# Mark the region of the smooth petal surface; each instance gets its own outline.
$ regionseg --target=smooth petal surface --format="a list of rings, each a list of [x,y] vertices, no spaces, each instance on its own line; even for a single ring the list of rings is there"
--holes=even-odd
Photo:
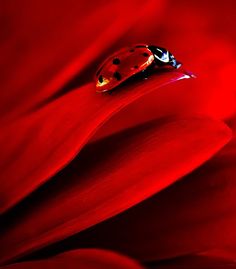
[[[196,80],[189,81],[190,86],[186,86],[184,95],[177,97],[175,104],[177,113],[198,113],[207,115],[216,118],[226,119],[231,117],[235,112],[236,95],[235,92],[236,79],[235,74],[236,64],[236,32],[234,26],[236,2],[232,0],[226,0],[223,5],[221,1],[216,2],[212,0],[206,2],[194,0],[181,0],[179,1],[166,1],[166,4],[162,11],[160,16],[149,16],[149,27],[142,36],[148,44],[156,44],[167,48],[182,62],[184,67],[194,72],[198,76]],[[149,100],[145,104],[149,107],[145,111],[146,116],[152,115],[155,110],[155,93],[147,97]],[[137,28],[137,37],[133,35],[123,37],[123,43],[128,42],[140,42],[140,36]],[[156,23],[157,18],[161,20],[161,23]],[[141,103],[140,107],[145,107]]]
[[[161,16],[149,16],[149,26],[142,36],[148,44],[157,44],[170,49],[179,61],[183,61],[183,67],[192,71],[196,74],[197,79],[188,81],[183,85],[174,85],[175,89],[168,97],[168,103],[159,92],[154,92],[123,110],[123,115],[119,115],[116,121],[112,122],[110,126],[106,125],[106,130],[101,130],[100,135],[115,132],[116,130],[124,128],[125,125],[132,125],[136,122],[153,118],[161,113],[164,115],[173,114],[190,114],[194,113],[207,115],[214,118],[228,119],[236,112],[236,90],[235,92],[236,78],[235,74],[236,66],[236,32],[234,28],[234,22],[236,2],[232,0],[226,0],[223,6],[221,1],[217,2],[210,0],[206,3],[202,1],[192,0],[182,0],[178,1],[167,1],[160,15]],[[123,43],[128,42],[139,42],[140,35],[137,32],[137,38],[133,35],[123,37]],[[157,108],[156,103],[157,98],[162,98],[163,101]],[[156,20],[161,18],[161,23],[156,23]]]
[[[67,252],[49,259],[37,261],[25,262],[18,263],[7,266],[1,267],[0,268],[5,269],[37,269],[41,268],[48,269],[68,269],[66,268],[75,269],[103,269],[107,268],[112,269],[142,269],[143,267],[136,262],[129,258],[113,252],[104,250],[94,249],[79,249],[81,250]]]
[[[122,35],[133,27],[137,21],[141,20],[144,24],[151,11],[161,9],[161,1],[147,1],[141,5],[139,0],[123,1],[113,1],[109,3],[103,0],[99,0],[93,5],[89,2],[82,0],[78,1],[72,0],[59,2],[54,0],[49,2],[45,0],[37,0],[31,3],[27,0],[20,1],[16,0],[13,4],[8,1],[3,1],[0,13],[1,21],[3,26],[0,33],[0,51],[1,61],[0,65],[1,75],[0,83],[1,87],[0,98],[0,116],[1,124],[6,124],[20,115],[43,105],[47,104],[49,98],[55,97],[61,94],[62,88],[76,76],[78,84],[85,83],[93,78],[94,71],[89,71],[85,82],[83,79],[85,69],[98,58],[102,58],[104,51],[108,50]],[[130,15],[135,9],[135,17]]]
[[[88,140],[105,121],[124,107],[146,94],[165,85],[185,78],[189,78],[189,76],[180,72],[168,72],[153,76],[147,81],[140,81],[129,84],[111,94],[99,94],[95,92],[95,86],[91,83],[79,88],[49,104],[45,107],[32,114],[18,120],[2,129],[0,135],[0,146],[1,150],[0,163],[1,172],[0,207],[0,213],[11,207],[57,172],[71,160]]]
[[[182,109],[207,115],[217,118],[230,118],[236,111],[236,93],[235,89],[236,79],[235,74],[236,64],[236,33],[234,25],[236,2],[232,0],[226,0],[223,5],[221,1],[210,0],[206,2],[194,0],[190,1],[187,0],[169,1],[163,14],[162,24],[156,26],[159,36],[149,35],[149,43],[158,43],[161,35],[161,42],[170,48],[173,45],[175,56],[182,60],[184,65],[196,74],[198,78],[192,83],[194,84],[183,100],[179,100],[183,103]],[[150,105],[153,103],[150,95]]]
[[[212,159],[179,182],[171,186],[162,192],[120,215],[91,229],[76,238],[77,242],[84,242],[79,246],[100,246],[123,251],[125,253],[142,260],[146,260],[167,259],[191,253],[197,253],[214,249],[235,248],[236,240],[236,203],[235,199],[236,193],[236,186],[235,182],[236,168],[235,162],[236,158],[236,140],[235,138]],[[72,238],[70,242],[66,242],[67,246],[76,245],[76,241]],[[233,250],[230,256],[233,257]]]
[[[155,269],[234,269],[236,268],[236,264],[234,260],[227,259],[202,255],[193,255],[191,256],[185,256],[174,259],[167,260],[162,262],[153,262],[148,264],[148,268]]]
[[[24,255],[72,235],[121,212],[138,203],[168,186],[187,173],[191,171],[208,159],[222,147],[231,138],[231,131],[221,122],[203,118],[178,119],[177,120],[161,119],[132,129],[91,145],[86,148],[71,165],[64,170],[40,191],[24,202],[10,214],[5,216],[5,227],[1,228],[2,234],[0,242],[4,247],[0,254],[2,262]],[[146,211],[152,213],[151,208]],[[113,240],[107,239],[112,244]],[[112,229],[108,231],[113,233]]]
[[[193,115],[189,112],[188,105],[189,107],[188,100],[190,93],[195,86],[198,79],[191,79],[179,81],[178,83],[172,83],[166,86],[164,90],[158,91],[154,91],[146,95],[127,106],[118,113],[116,114],[103,125],[96,133],[91,139],[91,141],[95,141],[113,134],[140,124],[163,117],[169,117],[173,116],[181,117],[185,117],[185,115]]]

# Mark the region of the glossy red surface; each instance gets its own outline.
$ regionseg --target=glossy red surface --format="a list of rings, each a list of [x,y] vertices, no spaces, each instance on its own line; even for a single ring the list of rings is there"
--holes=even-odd
[[[96,84],[96,92],[103,92],[108,91],[113,89],[129,78],[145,69],[152,64],[154,60],[154,56],[152,52],[146,47],[139,47],[134,46],[122,49],[108,58],[99,68],[96,74],[95,82]]]

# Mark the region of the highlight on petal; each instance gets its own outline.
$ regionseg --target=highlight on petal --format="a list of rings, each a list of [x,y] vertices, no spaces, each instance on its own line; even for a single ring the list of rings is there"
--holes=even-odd
[[[199,78],[195,79],[191,79],[179,81],[178,83],[172,83],[166,86],[164,90],[154,91],[133,102],[124,108],[118,113],[117,113],[104,124],[96,133],[91,139],[90,141],[96,141],[103,138],[116,133],[143,123],[163,117],[169,117],[173,115],[181,117],[183,115],[192,115],[191,111],[188,104],[190,92],[192,92],[192,88],[196,86],[196,82]]]
[[[91,83],[87,84],[60,98],[34,113],[18,120],[2,129],[0,135],[0,146],[1,150],[0,163],[1,171],[0,208],[0,212],[5,211],[31,192],[53,175],[75,157],[83,146],[102,124],[121,109],[142,96],[165,85],[183,79],[190,77],[182,72],[168,72],[153,76],[147,81],[139,81],[128,84],[115,92],[111,95],[107,94],[99,94],[95,92],[95,86]]]
[[[227,260],[231,260],[236,261],[236,251],[235,244],[233,244],[233,245],[221,248],[209,250],[200,254],[204,256],[205,257],[209,257],[214,259],[217,258]]]
[[[127,209],[165,188],[206,161],[224,145],[231,138],[231,133],[227,126],[220,122],[205,118],[192,118],[188,119],[160,119],[137,127],[115,135],[87,146],[75,160],[48,184],[36,193],[5,217],[5,225],[1,228],[2,234],[0,242],[4,247],[0,254],[1,262],[8,261],[20,257],[86,229]],[[107,241],[113,244],[113,239]],[[151,210],[151,217],[155,215]],[[93,240],[99,239],[98,235]],[[107,243],[103,238],[102,242]]]
[[[22,262],[2,267],[0,267],[2,269],[37,269],[41,268],[48,269],[68,269],[66,268],[75,269],[103,269],[107,268],[112,269],[140,269],[144,268],[132,259],[117,253],[106,250],[94,249],[79,249],[81,250],[72,251],[64,253],[48,259],[36,261]]]

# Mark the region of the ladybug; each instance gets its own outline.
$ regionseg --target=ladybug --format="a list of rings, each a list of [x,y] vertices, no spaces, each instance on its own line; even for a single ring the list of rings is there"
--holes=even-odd
[[[96,92],[103,92],[112,90],[119,85],[128,79],[136,74],[141,73],[145,73],[149,68],[169,66],[178,69],[181,65],[169,51],[163,48],[157,46],[149,45],[137,45],[127,48],[122,49],[108,58],[100,67],[96,73],[95,79],[96,83]]]

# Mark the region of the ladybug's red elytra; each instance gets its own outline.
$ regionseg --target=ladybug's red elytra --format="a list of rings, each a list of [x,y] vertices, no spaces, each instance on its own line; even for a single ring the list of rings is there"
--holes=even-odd
[[[100,67],[96,73],[96,92],[104,92],[112,90],[126,80],[138,73],[143,72],[148,68],[158,66],[158,67],[167,66],[171,66],[176,69],[180,67],[181,65],[169,51],[163,48],[157,46],[147,45],[136,45],[131,47],[122,49],[117,52],[108,58]]]

